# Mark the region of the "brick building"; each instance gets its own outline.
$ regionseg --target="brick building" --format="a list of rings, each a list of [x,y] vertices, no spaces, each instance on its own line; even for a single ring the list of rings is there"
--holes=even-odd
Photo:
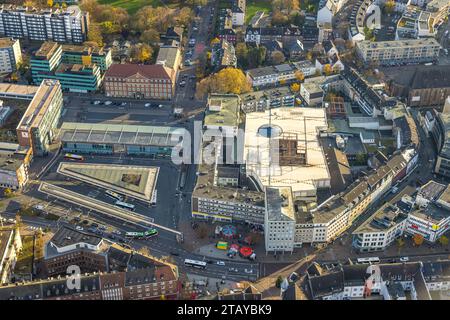
[[[123,97],[141,99],[162,99],[171,100],[174,94],[174,88],[176,80],[176,71],[162,65],[147,65],[125,64],[113,64],[106,73],[104,81],[106,95],[110,97]]]

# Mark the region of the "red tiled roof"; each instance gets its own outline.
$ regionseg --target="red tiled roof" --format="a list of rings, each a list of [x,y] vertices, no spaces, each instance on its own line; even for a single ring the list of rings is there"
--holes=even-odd
[[[112,64],[104,76],[109,77],[118,77],[127,78],[138,73],[143,76],[148,78],[171,79],[172,69],[168,68],[161,65],[149,65],[127,64]]]

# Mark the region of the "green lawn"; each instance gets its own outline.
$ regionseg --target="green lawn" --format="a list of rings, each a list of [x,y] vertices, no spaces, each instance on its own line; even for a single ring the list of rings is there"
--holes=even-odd
[[[268,13],[272,10],[272,6],[271,5],[270,0],[249,0],[247,1],[246,12],[246,22],[244,23],[248,24],[257,11],[263,11],[267,13]]]
[[[111,5],[115,7],[119,7],[123,8],[127,10],[129,14],[133,14],[141,8],[145,6],[151,6],[155,7],[165,5],[159,0],[99,0],[98,2],[101,4],[107,4]],[[169,7],[171,7],[170,4]]]

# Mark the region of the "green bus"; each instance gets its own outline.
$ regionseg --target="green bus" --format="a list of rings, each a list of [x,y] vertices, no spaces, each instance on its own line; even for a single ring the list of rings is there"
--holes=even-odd
[[[153,228],[151,228],[143,232],[127,232],[125,233],[125,237],[129,238],[138,239],[145,239],[153,237],[158,235],[158,233],[157,229]]]

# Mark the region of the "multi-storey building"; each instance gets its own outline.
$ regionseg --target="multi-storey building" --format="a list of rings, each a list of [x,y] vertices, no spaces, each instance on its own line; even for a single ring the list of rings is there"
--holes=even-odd
[[[241,94],[240,97],[241,105],[241,109],[246,113],[257,112],[261,112],[272,108],[287,107],[295,107],[295,95],[292,91],[289,86],[278,87],[278,88],[255,91],[249,93]]]
[[[45,79],[41,84],[19,123],[16,129],[19,145],[23,147],[27,147],[31,148],[34,155],[44,155],[48,153],[51,144],[56,135],[56,130],[61,114],[63,103],[63,99],[60,81]]]
[[[265,198],[266,208],[264,228],[265,236],[265,246],[266,252],[291,252],[294,250],[294,246],[295,232],[294,234],[296,220],[295,215],[295,210],[291,187],[283,187],[279,188],[275,187],[267,187],[265,191]]]
[[[392,158],[383,166],[379,168],[363,180],[358,180],[350,186],[344,194],[333,196],[318,206],[316,209],[308,210],[298,214],[296,226],[296,231],[295,246],[300,246],[304,243],[312,243],[316,244],[329,242],[335,239],[351,226],[353,221],[365,211],[375,200],[388,191],[394,181],[403,175],[406,167],[406,175],[414,168],[408,164],[413,162],[417,159],[416,155],[410,148]]]
[[[80,287],[69,287],[68,282],[66,278],[51,278],[18,284],[5,285],[0,288],[0,299],[3,300],[145,300],[178,299],[181,287],[178,272],[176,266],[156,260],[152,258],[148,258],[150,264],[146,263],[146,266],[141,268],[131,268],[130,270],[110,273],[100,273],[84,274],[80,275]]]
[[[35,54],[30,61],[33,80],[36,84],[40,84],[43,79],[56,79],[60,81],[63,90],[67,90],[73,92],[94,92],[98,90],[103,80],[103,73],[108,69],[112,62],[111,55],[111,51],[93,47],[69,45],[61,45],[55,42],[44,42],[40,48]]]
[[[363,41],[357,42],[356,47],[357,53],[364,63],[375,63],[381,65],[387,65],[413,63],[434,62],[439,57],[440,45],[434,38],[427,38],[425,39],[418,39],[374,42],[370,41]]]
[[[237,59],[234,46],[226,40],[222,40],[212,48],[211,64],[217,68],[215,69],[220,69],[226,67],[237,67]]]
[[[247,70],[246,73],[247,78],[251,84],[255,88],[264,87],[277,85],[290,83],[291,82],[296,81],[297,72],[300,72],[304,77],[308,77],[313,75],[316,73],[316,69],[314,65],[308,61],[295,62],[297,63],[277,65],[275,66],[263,67]]]
[[[437,158],[434,171],[440,175],[446,177],[450,177],[450,142],[449,138],[450,134],[450,115],[443,113],[438,113],[434,112],[435,115],[434,120],[435,118],[434,124],[432,128],[431,135],[435,142],[438,152]]]
[[[22,243],[19,231],[19,228],[12,226],[5,226],[1,225],[0,228],[0,284],[10,283],[10,278],[13,273],[14,269],[17,259],[17,257],[22,247]]]
[[[22,60],[22,57],[20,43],[18,39],[6,38],[0,38],[0,73],[9,73],[14,71],[17,69],[18,65]]]
[[[432,296],[429,292],[435,292],[439,297],[439,291],[443,292],[450,287],[448,269],[450,262],[447,260],[435,262],[417,262],[370,265],[359,264],[339,266],[331,270],[326,270],[320,267],[317,273],[312,267],[308,269],[306,281],[307,287],[306,293],[310,299],[319,300],[346,300],[366,298],[369,299],[372,294],[380,299],[389,300],[405,300],[408,298],[412,300],[432,300]]]
[[[233,26],[243,26],[245,21],[246,9],[246,0],[233,0],[231,9],[232,13],[232,20]]]
[[[162,99],[169,100],[173,98],[176,79],[176,71],[161,65],[113,64],[105,74],[104,84],[106,95],[110,97],[124,97],[140,99]]]
[[[393,243],[398,237],[402,236],[406,227],[409,213],[412,209],[414,205],[413,199],[411,197],[412,193],[416,190],[412,187],[408,187],[403,190],[391,201],[385,204],[379,209],[353,232],[353,247],[362,252],[378,251],[383,250]]]
[[[428,183],[421,187],[416,196],[415,201],[416,207],[410,213],[405,231],[410,234],[415,235],[417,234],[423,236],[424,240],[433,243],[435,242],[450,229],[450,187],[430,180]]]
[[[0,156],[0,187],[5,188],[9,188],[13,190],[17,190],[22,188],[28,181],[28,174],[29,166],[27,162],[22,159],[18,158]]]
[[[102,73],[106,72],[112,64],[112,56],[111,49],[107,49],[103,47],[90,46],[82,45],[62,45],[61,49],[62,51],[61,62],[68,64],[76,64],[89,65],[93,64],[97,65],[100,69]]]
[[[89,24],[89,14],[81,11],[78,6],[70,6],[65,9],[37,9],[29,7],[21,7],[3,4],[0,8],[0,34],[8,37],[38,41],[45,41],[49,40],[66,43],[81,43],[86,42]]]
[[[67,273],[67,268],[72,265],[77,265],[83,273],[88,272],[103,271],[107,271],[107,257],[105,251],[106,247],[101,237],[67,227],[62,227],[57,231],[46,245],[44,261],[46,272],[48,276],[63,275]]]

